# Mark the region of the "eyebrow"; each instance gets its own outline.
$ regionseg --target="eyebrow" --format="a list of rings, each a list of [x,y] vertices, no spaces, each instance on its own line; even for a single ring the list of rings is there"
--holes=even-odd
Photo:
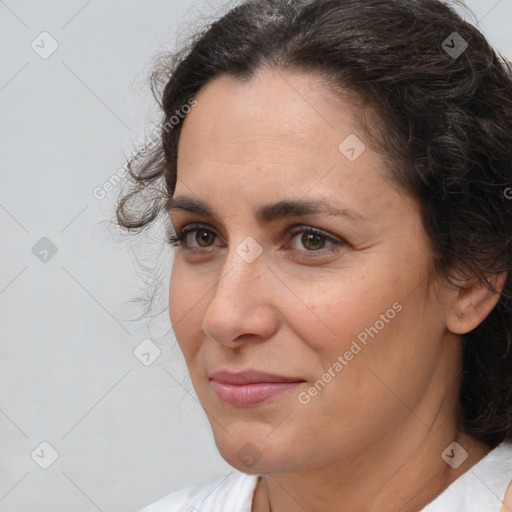
[[[344,217],[350,220],[368,220],[364,216],[349,208],[339,206],[328,200],[309,200],[300,199],[296,200],[284,200],[270,205],[266,205],[259,208],[256,213],[256,217],[259,222],[268,223],[285,218],[295,217],[318,214],[326,214],[330,216]],[[185,196],[180,197],[170,198],[166,203],[166,211],[182,211],[213,219],[220,222],[219,218],[208,204],[201,200]]]

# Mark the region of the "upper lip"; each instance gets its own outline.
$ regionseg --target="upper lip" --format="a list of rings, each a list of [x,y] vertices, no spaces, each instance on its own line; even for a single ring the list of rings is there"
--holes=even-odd
[[[209,376],[210,379],[225,383],[242,385],[244,384],[277,382],[275,383],[286,382],[304,382],[304,379],[293,377],[287,377],[266,372],[253,370],[248,370],[237,372],[221,371],[217,371]]]

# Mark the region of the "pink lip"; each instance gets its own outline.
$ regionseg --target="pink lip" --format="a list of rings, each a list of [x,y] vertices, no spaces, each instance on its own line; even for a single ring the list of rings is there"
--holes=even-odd
[[[299,378],[285,377],[264,372],[252,371],[247,371],[238,373],[224,372],[217,372],[211,375],[212,386],[221,400],[228,405],[243,407],[256,405],[285,392],[297,386],[305,381]]]

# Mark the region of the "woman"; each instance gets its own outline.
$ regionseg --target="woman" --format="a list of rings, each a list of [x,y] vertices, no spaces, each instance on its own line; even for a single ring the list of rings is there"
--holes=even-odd
[[[512,206],[512,80],[509,65],[493,51],[480,33],[439,0],[251,0],[233,9],[154,73],[155,90],[162,79],[162,143],[129,162],[135,188],[120,201],[117,213],[122,228],[137,231],[148,226],[163,212],[172,224],[171,243],[177,247],[170,284],[169,313],[198,398],[209,419],[220,455],[237,470],[226,477],[177,491],[143,510],[147,512],[193,511],[286,512],[305,511],[500,512],[512,510],[512,327],[511,304]]]

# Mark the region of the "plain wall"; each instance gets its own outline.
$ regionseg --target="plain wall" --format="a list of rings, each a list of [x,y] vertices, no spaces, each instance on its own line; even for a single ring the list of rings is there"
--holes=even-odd
[[[190,21],[217,15],[226,2],[173,0],[81,0],[44,2],[7,0],[0,3],[0,97],[1,161],[0,216],[2,259],[0,278],[0,511],[134,511],[175,489],[228,473],[231,469],[217,453],[206,417],[194,396],[165,311],[167,278],[172,264],[172,252],[163,247],[158,267],[164,279],[160,313],[152,323],[131,320],[139,310],[126,302],[140,293],[145,277],[137,272],[129,245],[117,239],[108,221],[112,219],[117,187],[99,200],[100,190],[119,170],[154,118],[155,105],[145,81],[153,56],[162,49],[173,50],[178,27],[187,32]],[[479,26],[498,50],[512,58],[512,0],[475,0],[469,3],[480,20]],[[138,346],[150,337],[161,355],[147,367],[136,356]],[[47,57],[54,41],[59,47]],[[156,243],[148,251],[161,251]],[[138,351],[148,353],[144,345]]]

